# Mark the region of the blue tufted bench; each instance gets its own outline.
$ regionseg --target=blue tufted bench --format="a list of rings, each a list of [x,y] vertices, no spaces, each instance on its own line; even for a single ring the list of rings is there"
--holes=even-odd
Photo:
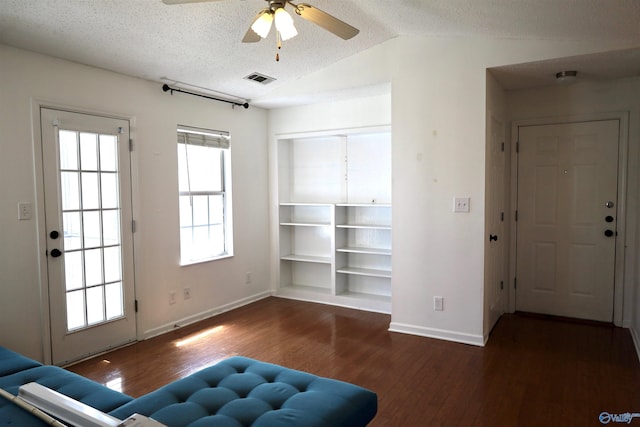
[[[235,356],[161,388],[112,411],[110,415],[123,419],[134,413],[145,415],[172,427],[200,427],[209,426],[242,427],[246,426],[257,427],[291,426],[310,427],[355,427],[366,426],[377,413],[377,398],[375,393],[354,385],[243,357]]]
[[[0,387],[16,395],[20,385],[35,381],[122,420],[135,413],[148,416],[170,427],[364,427],[373,419],[377,411],[377,397],[375,393],[355,385],[238,356],[227,359],[187,377],[169,384],[137,399],[130,397],[58,367],[42,365],[23,356],[0,347]],[[8,402],[0,401],[0,426],[45,426],[30,414]]]

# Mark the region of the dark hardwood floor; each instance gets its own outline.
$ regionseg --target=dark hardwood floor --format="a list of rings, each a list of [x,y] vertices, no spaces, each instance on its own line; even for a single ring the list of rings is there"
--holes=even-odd
[[[269,298],[201,322],[106,354],[69,367],[73,371],[137,397],[229,356],[237,354],[357,384],[375,391],[379,398],[379,411],[371,427],[392,426],[600,426],[599,415],[603,412],[615,414],[640,412],[640,366],[629,331],[616,327],[521,315],[504,315],[496,326],[486,347],[482,348],[408,335],[388,332],[390,316],[342,308],[276,298]],[[631,425],[640,424],[639,418],[632,420]]]

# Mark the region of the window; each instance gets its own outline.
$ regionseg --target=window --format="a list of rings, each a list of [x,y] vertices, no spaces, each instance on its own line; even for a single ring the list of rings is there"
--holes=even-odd
[[[179,186],[180,241],[181,265],[206,261],[226,257],[233,255],[232,217],[231,210],[230,138],[228,133],[180,126],[177,135]]]

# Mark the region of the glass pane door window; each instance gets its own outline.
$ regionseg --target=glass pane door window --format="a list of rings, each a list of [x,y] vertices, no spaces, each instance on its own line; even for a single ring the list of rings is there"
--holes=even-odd
[[[118,176],[118,135],[112,135],[61,129],[58,133],[59,145],[59,175],[62,215],[64,266],[64,273],[66,281],[66,298],[67,332],[75,331],[121,318],[124,314],[122,270],[121,217]]]

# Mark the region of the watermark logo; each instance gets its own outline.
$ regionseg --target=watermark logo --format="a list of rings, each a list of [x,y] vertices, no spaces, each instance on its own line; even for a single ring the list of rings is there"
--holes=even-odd
[[[603,424],[607,424],[611,422],[618,423],[623,423],[630,424],[634,418],[640,418],[640,413],[629,413],[613,414],[606,412],[602,412],[599,416],[599,421]]]

